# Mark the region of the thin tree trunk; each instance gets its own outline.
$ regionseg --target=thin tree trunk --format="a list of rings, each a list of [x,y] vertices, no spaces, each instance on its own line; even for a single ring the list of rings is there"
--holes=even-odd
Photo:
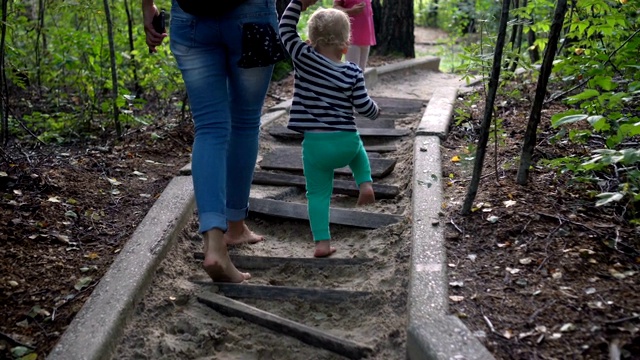
[[[524,142],[521,153],[519,169],[517,175],[517,183],[523,185],[527,183],[530,168],[537,137],[536,136],[537,128],[541,118],[541,113],[544,100],[546,94],[548,81],[552,71],[553,63],[558,45],[558,41],[560,37],[567,8],[567,0],[558,0],[555,10],[548,41],[539,75],[535,96],[524,137]]]
[[[138,66],[137,59],[134,54],[134,48],[133,25],[133,18],[132,18],[128,0],[124,0],[125,11],[127,18],[128,36],[130,53],[133,72],[133,76],[134,82],[133,87],[136,98],[141,96],[142,90],[139,82],[138,75]]]
[[[492,69],[486,101],[483,120],[481,126],[481,131],[477,147],[472,177],[462,209],[461,213],[465,215],[470,213],[477,193],[481,176],[486,151],[486,147],[490,133],[491,122],[493,115],[494,105],[500,76],[502,57],[505,43],[507,26],[509,15],[510,0],[503,0],[498,33],[495,49]]]
[[[114,41],[113,30],[113,25],[111,16],[109,3],[108,0],[103,0],[107,25],[108,37],[110,53],[112,82],[112,90],[113,112],[114,122],[116,129],[116,133],[118,137],[122,137],[122,132],[121,125],[119,121],[119,111],[117,103],[118,97],[118,81],[116,63],[116,57]]]
[[[372,50],[377,54],[387,55],[395,53],[399,53],[408,58],[415,58],[415,52],[414,22],[413,5],[413,0],[372,0],[373,17],[377,43]]]
[[[36,24],[36,39],[34,48],[36,67],[36,82],[39,94],[41,94],[42,83],[41,80],[41,72],[42,56],[40,39],[44,37],[43,35],[44,27],[44,21],[45,7],[44,0],[38,0],[38,7]]]
[[[509,67],[510,72],[514,72],[516,70],[520,57],[522,44],[523,30],[523,26],[522,19],[518,16],[516,19],[516,26],[514,27],[514,31],[516,35],[515,40],[512,47],[513,56],[510,68]],[[522,8],[527,7],[527,1],[523,0]],[[516,8],[518,8],[520,3],[516,0],[515,3]]]
[[[529,56],[532,64],[533,64],[537,63],[540,59],[540,54],[538,48],[535,44],[536,39],[536,35],[534,31],[530,29],[527,33],[528,51]]]
[[[8,0],[2,0],[1,6],[2,8],[2,20],[0,24],[0,89],[2,89],[0,96],[0,116],[1,124],[0,129],[3,146],[7,144],[9,136],[8,117],[8,91],[5,68],[5,49],[7,14]]]

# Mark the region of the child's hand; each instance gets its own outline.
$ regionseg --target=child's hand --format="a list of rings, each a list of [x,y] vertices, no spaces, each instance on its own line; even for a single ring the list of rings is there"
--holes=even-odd
[[[302,9],[300,10],[304,11],[309,7],[313,5],[318,1],[316,0],[301,0],[302,5]]]

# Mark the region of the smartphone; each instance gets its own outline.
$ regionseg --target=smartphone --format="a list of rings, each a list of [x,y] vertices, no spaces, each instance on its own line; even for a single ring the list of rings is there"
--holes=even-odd
[[[165,10],[163,9],[159,12],[160,13],[155,15],[152,21],[152,25],[153,25],[155,31],[162,34],[166,32],[166,19]]]

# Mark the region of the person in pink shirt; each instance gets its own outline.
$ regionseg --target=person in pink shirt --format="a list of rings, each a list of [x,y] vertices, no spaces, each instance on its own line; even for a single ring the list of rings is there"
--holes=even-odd
[[[344,11],[349,15],[351,22],[351,43],[345,56],[345,60],[355,63],[364,71],[366,67],[367,60],[369,55],[370,47],[376,44],[375,33],[373,19],[373,13],[371,4],[371,0],[334,0],[334,8]]]

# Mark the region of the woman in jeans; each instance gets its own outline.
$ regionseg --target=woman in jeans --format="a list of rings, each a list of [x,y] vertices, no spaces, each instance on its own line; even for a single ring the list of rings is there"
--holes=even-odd
[[[199,219],[199,230],[204,236],[204,255],[203,268],[214,281],[241,282],[250,278],[250,274],[240,272],[230,260],[226,245],[260,242],[264,238],[252,232],[245,223],[248,210],[249,193],[258,151],[258,141],[261,110],[270,82],[273,66],[240,67],[243,33],[247,29],[246,24],[262,24],[277,29],[277,15],[274,0],[252,0],[240,1],[240,5],[221,14],[198,16],[185,12],[175,0],[171,8],[170,48],[176,60],[186,86],[195,128],[195,136],[192,153],[192,174]],[[152,0],[142,0],[147,45],[153,52],[167,35],[156,32],[152,25],[153,16],[159,11]]]

